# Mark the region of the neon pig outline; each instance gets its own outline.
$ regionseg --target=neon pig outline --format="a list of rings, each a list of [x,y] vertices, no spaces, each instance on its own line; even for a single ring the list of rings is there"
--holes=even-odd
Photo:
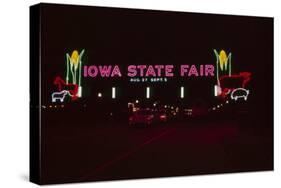
[[[249,90],[248,90],[244,88],[238,88],[234,89],[231,93],[231,99],[236,101],[240,98],[242,98],[246,101],[248,97],[249,93]],[[234,94],[235,92],[240,90],[243,91],[247,94],[243,95],[241,95],[239,96],[240,95],[234,96]]]
[[[68,93],[70,96],[69,91],[65,90],[63,90],[59,92],[53,92],[52,95],[52,101],[53,103],[57,101],[57,98],[60,102],[64,102],[65,97]],[[56,96],[57,95],[59,96]]]

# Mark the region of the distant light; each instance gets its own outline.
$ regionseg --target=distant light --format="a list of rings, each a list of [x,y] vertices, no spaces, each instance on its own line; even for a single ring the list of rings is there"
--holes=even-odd
[[[98,97],[102,97],[102,93],[98,93]]]
[[[146,87],[146,98],[150,98],[150,88],[148,87]]]
[[[167,108],[167,105],[165,105],[164,108]]]
[[[135,103],[139,103],[139,100],[136,100]]]
[[[216,110],[216,107],[211,108],[214,110]]]
[[[158,104],[154,103],[153,106],[156,106]]]
[[[43,106],[41,107],[45,109],[46,107],[47,106],[41,105]]]
[[[226,103],[228,104],[229,102],[227,99]]]
[[[52,105],[50,105],[49,108],[52,108]]]
[[[223,106],[223,104],[220,105]]]
[[[114,87],[112,87],[112,98],[115,99],[116,97],[116,88]]]
[[[65,105],[61,105],[62,109],[64,106]]]
[[[57,108],[57,105],[53,106],[56,108]]]
[[[220,108],[220,105],[217,105],[217,108]]]
[[[182,98],[184,98],[184,87],[181,87],[181,91],[180,96]]]

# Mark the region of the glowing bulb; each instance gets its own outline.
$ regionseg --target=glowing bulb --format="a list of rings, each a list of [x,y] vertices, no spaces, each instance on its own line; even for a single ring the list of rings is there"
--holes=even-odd
[[[148,87],[146,87],[146,98],[150,98],[150,88]]]
[[[112,98],[115,99],[116,97],[116,88],[114,87],[112,87]]]
[[[184,87],[181,87],[181,93],[180,94],[181,98],[184,98]]]

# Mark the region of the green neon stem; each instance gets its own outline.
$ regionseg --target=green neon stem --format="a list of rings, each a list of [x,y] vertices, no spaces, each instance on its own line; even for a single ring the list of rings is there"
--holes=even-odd
[[[73,66],[74,72],[73,84],[76,84],[76,77],[77,71],[76,70],[78,69],[75,69],[75,66]]]
[[[230,77],[232,73],[231,72],[231,58],[232,56],[230,52],[229,57],[229,75]]]
[[[217,81],[217,85],[220,86],[219,75],[219,70],[218,72],[219,68],[218,65],[219,61],[218,54],[215,48],[214,51],[214,52],[216,56],[216,71]]]
[[[72,83],[75,84],[74,81],[75,81],[74,78],[75,77],[74,74],[73,70],[74,66],[72,66],[71,68],[70,66],[70,70],[72,75]]]
[[[81,72],[82,62],[82,58],[84,53],[84,49],[83,49],[80,54],[79,57],[79,86],[81,86]]]
[[[79,64],[79,77],[78,84],[80,88],[81,85],[81,63],[82,63],[80,59]]]
[[[67,52],[66,55],[67,63],[67,67],[66,80],[66,84],[68,84],[69,78],[69,60]]]

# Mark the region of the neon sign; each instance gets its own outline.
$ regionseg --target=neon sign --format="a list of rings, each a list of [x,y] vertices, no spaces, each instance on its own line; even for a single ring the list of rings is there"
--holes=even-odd
[[[214,88],[214,92],[215,96],[225,97],[230,94],[234,90],[240,88],[245,88],[246,85],[250,80],[251,73],[247,72],[242,72],[236,75],[232,75],[231,63],[232,53],[226,53],[223,49],[218,53],[215,48],[214,51],[216,58],[216,62],[215,66],[210,64],[201,64],[197,65],[193,64],[182,64],[177,66],[170,64],[166,65],[162,64],[154,65],[127,65],[125,74],[119,65],[84,65],[82,68],[82,59],[85,50],[84,49],[79,53],[76,49],[72,52],[71,56],[66,52],[66,76],[65,81],[59,76],[55,77],[54,83],[57,87],[57,91],[52,93],[52,102],[60,101],[64,101],[67,94],[72,100],[76,100],[77,98],[82,97],[82,89],[81,82],[82,76],[85,78],[89,77],[90,78],[102,77],[106,78],[121,77],[125,76],[128,77],[130,82],[167,82],[171,78],[177,75],[181,77],[201,77],[216,76],[217,83]],[[237,87],[227,87],[223,82],[227,79],[241,79],[242,83]],[[146,98],[149,99],[151,94],[150,92],[151,88],[147,86],[146,91]],[[112,86],[112,98],[116,99],[116,88]],[[184,98],[184,88],[183,85],[180,89],[180,98]],[[100,92],[97,97],[103,97]],[[233,99],[236,99],[235,95]]]
[[[66,90],[70,93],[69,94],[72,98],[72,100],[75,100],[77,97],[78,89],[78,85],[76,84],[69,84],[65,83],[63,79],[58,76],[57,76],[54,81],[54,85],[56,85],[58,89],[58,91]]]
[[[71,55],[70,57],[68,53],[66,54],[67,64],[66,82],[67,85],[71,79],[72,83],[73,84],[77,84],[78,81],[78,90],[77,97],[82,97],[81,77],[81,73],[82,59],[84,52],[84,48],[79,54],[77,50],[74,50]],[[69,73],[71,73],[71,77],[70,78]]]
[[[228,75],[231,76],[231,56],[232,56],[230,52],[228,55],[228,57],[225,51],[223,50],[222,49],[218,55],[218,53],[215,48],[214,51],[216,58],[216,74],[217,78],[218,86],[220,86],[219,77],[219,68],[222,71],[227,71],[228,69]]]
[[[245,88],[247,84],[250,80],[251,73],[249,72],[240,72],[239,74],[233,75],[232,74],[232,69],[231,58],[232,56],[231,51],[227,56],[227,53],[223,50],[221,50],[219,54],[215,48],[214,51],[216,58],[216,75],[217,83],[214,87],[214,95],[217,96],[224,98],[232,92],[237,89],[238,92],[240,88]],[[235,80],[238,84],[235,85],[235,86],[224,83],[228,80],[234,82]],[[224,74],[220,76],[221,72],[222,73]],[[248,98],[246,97],[245,101]]]
[[[235,89],[240,88],[246,88],[247,85],[250,80],[251,76],[251,73],[247,72],[242,72],[240,73],[235,75],[227,76],[229,75],[224,75],[220,77],[220,81],[221,85],[220,89],[222,89],[220,95],[224,98],[229,94]],[[230,82],[234,82],[236,84],[226,84]]]
[[[242,98],[246,101],[248,97],[249,93],[249,90],[242,88],[238,88],[234,89],[231,93],[231,99],[232,99],[236,101],[240,98]]]
[[[58,99],[61,103],[62,102],[64,101],[67,94],[71,97],[71,100],[75,100],[79,97],[82,97],[81,75],[82,63],[82,59],[84,52],[84,48],[79,54],[77,50],[74,50],[71,55],[71,57],[67,52],[66,55],[66,77],[65,82],[61,77],[57,76],[55,79],[53,83],[57,86],[57,91],[52,93],[52,102],[56,102]]]
[[[174,65],[130,65],[128,66],[127,67],[127,72],[126,76],[130,78],[136,78],[157,77],[161,77],[165,78],[170,77],[174,77],[175,67]],[[122,72],[119,66],[117,65],[95,65],[87,66],[85,65],[83,69],[84,71],[84,77],[90,77],[94,78],[99,76],[100,77],[122,77]],[[182,78],[183,77],[214,76],[214,66],[212,65],[207,64],[205,65],[180,65],[179,69],[179,74]]]
[[[58,99],[60,102],[64,102],[65,97],[68,93],[69,95],[69,92],[65,90],[58,92],[53,92],[52,95],[52,102],[56,102]]]

